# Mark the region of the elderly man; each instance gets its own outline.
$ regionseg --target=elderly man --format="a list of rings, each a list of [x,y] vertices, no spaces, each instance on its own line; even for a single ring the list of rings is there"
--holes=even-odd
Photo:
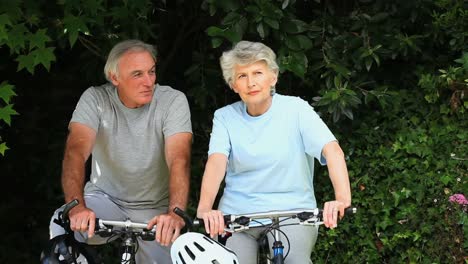
[[[156,224],[156,241],[139,241],[139,249],[136,256],[137,263],[171,263],[168,246],[177,238],[184,225],[183,219],[171,212],[174,207],[186,208],[189,188],[189,170],[192,133],[188,102],[184,94],[167,86],[156,84],[156,60],[154,47],[138,40],[128,40],[119,43],[110,51],[104,70],[108,83],[98,87],[90,87],[81,96],[69,124],[69,133],[66,143],[62,172],[62,185],[66,202],[77,199],[80,204],[70,211],[70,228],[75,231],[76,240],[93,244],[105,243],[104,239],[94,235],[95,217],[111,220],[123,220],[127,218],[137,222],[148,222],[149,229]],[[91,153],[92,170],[90,180],[85,183],[85,164]],[[63,229],[51,220],[51,238],[64,233]]]

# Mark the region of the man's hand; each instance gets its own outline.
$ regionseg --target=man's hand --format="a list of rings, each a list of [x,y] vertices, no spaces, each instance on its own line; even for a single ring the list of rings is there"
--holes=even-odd
[[[176,213],[170,212],[172,213],[163,214],[156,216],[149,221],[147,228],[151,230],[155,224],[157,226],[156,231],[156,241],[163,246],[168,246],[177,239],[180,234],[181,229],[186,225],[182,218],[175,214]]]
[[[88,231],[88,237],[90,238],[94,235],[95,225],[95,219],[96,217],[94,212],[90,209],[80,204],[71,210],[69,214],[70,224],[70,226],[71,230],[75,231],[84,232]]]

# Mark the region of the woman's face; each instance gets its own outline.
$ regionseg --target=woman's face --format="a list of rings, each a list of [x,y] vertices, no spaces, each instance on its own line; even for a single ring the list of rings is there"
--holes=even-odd
[[[272,99],[270,92],[271,87],[275,85],[277,81],[277,75],[268,68],[267,64],[263,61],[258,61],[254,63],[246,65],[236,65],[234,68],[234,77],[232,83],[232,89],[237,93],[238,93],[241,99],[247,106],[247,110],[250,115],[257,116],[266,112],[270,107]]]

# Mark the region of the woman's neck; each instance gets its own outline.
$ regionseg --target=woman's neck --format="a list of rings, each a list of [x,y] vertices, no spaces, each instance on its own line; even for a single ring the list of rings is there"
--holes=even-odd
[[[267,101],[257,104],[251,103],[253,104],[246,105],[246,110],[249,115],[254,117],[262,115],[268,111],[272,104],[272,97],[273,99],[272,95]]]

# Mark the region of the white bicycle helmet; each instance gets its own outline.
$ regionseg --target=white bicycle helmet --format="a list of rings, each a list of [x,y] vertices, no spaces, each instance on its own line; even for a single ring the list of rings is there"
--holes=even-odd
[[[233,251],[222,245],[218,242],[202,234],[194,232],[187,232],[176,239],[171,248],[171,259],[174,264],[239,264],[236,254]]]

